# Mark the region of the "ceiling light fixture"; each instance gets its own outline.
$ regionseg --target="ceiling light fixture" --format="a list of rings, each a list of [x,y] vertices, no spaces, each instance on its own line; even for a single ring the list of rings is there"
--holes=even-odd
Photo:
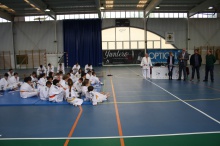
[[[106,1],[106,4],[113,4],[115,2],[111,1]]]
[[[146,5],[143,4],[138,4],[137,7],[142,8]]]
[[[48,9],[45,9],[45,12],[50,12],[50,9],[46,8]]]
[[[156,9],[160,9],[160,7],[158,6],[156,7],[154,8]]]
[[[104,10],[105,9],[102,3],[100,9],[100,10]]]
[[[144,4],[148,1],[146,0],[140,0],[139,3],[140,4]]]
[[[210,10],[214,8],[211,6],[207,8]]]

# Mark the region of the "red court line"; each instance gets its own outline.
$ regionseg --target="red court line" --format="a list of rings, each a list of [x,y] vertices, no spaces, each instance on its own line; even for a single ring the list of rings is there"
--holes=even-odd
[[[118,108],[117,104],[116,97],[114,89],[114,86],[112,80],[112,76],[111,79],[111,83],[113,96],[115,109],[116,116],[118,128],[119,136],[123,136],[122,128],[120,120],[119,111],[118,113]],[[121,146],[125,146],[124,141],[123,137],[122,139],[121,137],[120,140]]]
[[[75,129],[82,114],[83,110],[81,106],[79,106],[80,110],[80,111],[71,129],[69,133],[68,137],[72,137],[73,133]],[[69,139],[67,139],[64,144],[64,146],[67,146],[69,142]]]

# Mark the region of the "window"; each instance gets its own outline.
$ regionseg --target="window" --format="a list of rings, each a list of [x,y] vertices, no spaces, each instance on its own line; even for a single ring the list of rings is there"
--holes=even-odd
[[[0,18],[0,23],[4,23],[9,22],[11,21],[5,20],[7,19]]]

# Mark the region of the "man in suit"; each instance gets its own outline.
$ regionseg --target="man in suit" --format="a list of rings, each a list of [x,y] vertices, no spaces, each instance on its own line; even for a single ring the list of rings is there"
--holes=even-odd
[[[185,82],[187,77],[186,72],[187,60],[189,60],[189,54],[187,53],[185,48],[183,48],[181,53],[178,55],[179,65],[179,76],[178,80],[181,80],[182,72],[183,71],[184,76],[184,80]]]
[[[202,81],[207,82],[208,80],[208,74],[210,71],[211,81],[212,82],[214,82],[214,63],[216,62],[216,58],[215,57],[212,53],[212,50],[208,50],[206,57],[206,61],[205,72],[205,79]]]
[[[199,71],[201,64],[202,60],[201,56],[198,52],[198,49],[196,49],[195,48],[194,53],[190,58],[190,64],[192,68],[192,74],[191,81],[193,81],[195,72],[196,70],[197,76],[198,81],[200,81],[200,71]]]

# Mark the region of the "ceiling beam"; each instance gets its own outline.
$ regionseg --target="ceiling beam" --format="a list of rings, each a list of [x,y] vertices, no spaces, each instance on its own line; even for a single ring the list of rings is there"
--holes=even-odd
[[[152,1],[148,4],[150,5],[146,5],[148,6],[144,9],[145,15],[145,19],[155,8],[155,7],[159,5],[162,1],[163,0],[150,0]]]
[[[98,13],[98,17],[101,18],[101,13],[100,6],[101,8],[100,1],[101,0],[95,0],[96,8]]]
[[[0,11],[0,17],[9,21],[13,21],[14,19],[12,18],[15,18],[11,15],[5,12]]]
[[[220,3],[220,1],[218,0],[207,0],[205,1],[192,9],[189,11],[189,17],[190,17],[197,13],[201,11],[206,10],[209,8],[207,7],[213,6],[219,3]]]
[[[45,12],[45,9],[48,8],[48,5],[41,0],[28,0],[43,12],[43,13],[49,16],[53,19],[55,20],[56,19],[55,12],[53,12],[50,8],[49,6],[50,11],[49,12]]]

